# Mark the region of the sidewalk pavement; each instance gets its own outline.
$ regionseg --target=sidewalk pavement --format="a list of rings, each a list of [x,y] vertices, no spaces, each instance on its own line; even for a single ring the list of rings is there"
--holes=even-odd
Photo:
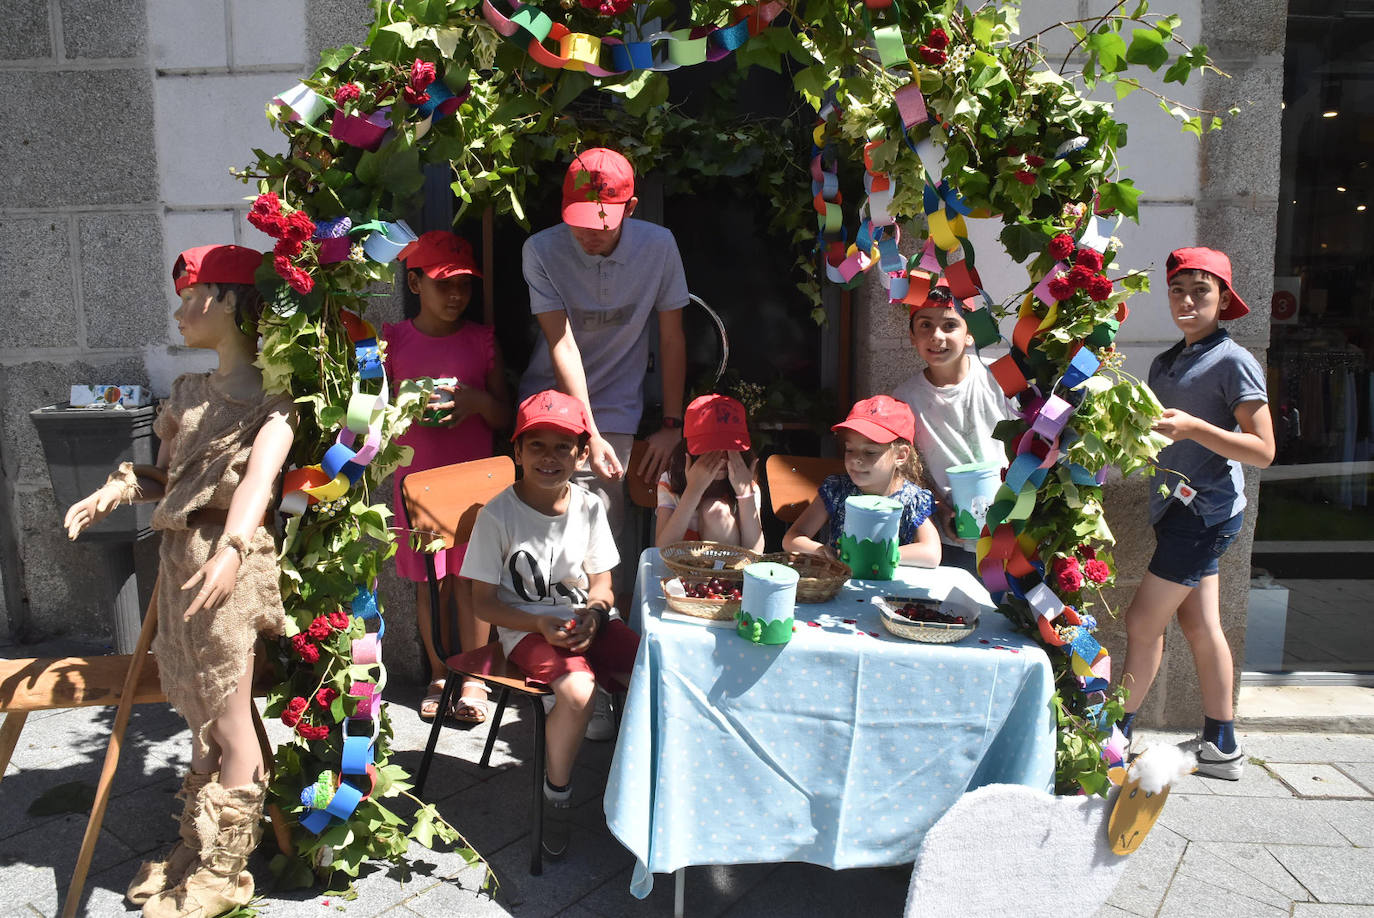
[[[1189,776],[1175,785],[1158,824],[1136,854],[1100,918],[1165,915],[1374,917],[1374,735],[1309,732],[1243,734],[1250,764],[1239,783]],[[489,769],[476,768],[487,728],[444,730],[425,794],[490,862],[502,886],[493,899],[477,889],[482,875],[453,854],[412,847],[409,874],[382,864],[361,876],[353,900],[333,892],[273,890],[267,864],[272,842],[267,838],[253,865],[262,893],[261,914],[273,918],[327,915],[403,918],[671,916],[672,877],[659,877],[648,900],[635,900],[628,890],[633,859],[606,830],[601,795],[612,752],[611,743],[586,743],[574,778],[574,846],[565,860],[547,863],[542,878],[527,873],[530,729],[510,710]],[[55,916],[75,862],[115,708],[86,708],[31,713],[0,788],[0,918]],[[99,916],[132,915],[121,894],[143,858],[164,851],[176,835],[170,812],[188,752],[188,732],[166,704],[136,707],[89,879],[84,914]],[[743,918],[901,915],[910,867],[841,871],[792,863],[688,869],[686,915]],[[429,727],[414,714],[420,686],[389,688],[396,760],[416,771]],[[92,648],[0,646],[0,656],[63,655]],[[1174,742],[1187,737],[1146,731],[1149,741]],[[994,860],[975,857],[971,869],[982,869]],[[281,724],[268,724],[274,740],[283,738]]]

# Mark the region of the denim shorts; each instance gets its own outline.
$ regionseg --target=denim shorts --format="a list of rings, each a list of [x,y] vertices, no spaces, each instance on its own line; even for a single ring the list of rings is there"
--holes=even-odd
[[[1171,501],[1164,515],[1154,526],[1157,540],[1157,547],[1148,567],[1149,572],[1165,580],[1189,587],[1197,587],[1203,577],[1218,574],[1219,560],[1240,532],[1243,520],[1243,512],[1223,522],[1208,526],[1191,510],[1176,501]]]

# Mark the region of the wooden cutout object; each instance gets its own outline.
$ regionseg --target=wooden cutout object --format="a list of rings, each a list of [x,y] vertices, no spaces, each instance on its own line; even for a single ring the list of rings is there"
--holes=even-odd
[[[1108,822],[1108,836],[1112,852],[1118,855],[1129,855],[1139,848],[1158,818],[1171,789],[1167,784],[1159,793],[1150,793],[1141,788],[1138,778],[1128,778],[1121,788]]]

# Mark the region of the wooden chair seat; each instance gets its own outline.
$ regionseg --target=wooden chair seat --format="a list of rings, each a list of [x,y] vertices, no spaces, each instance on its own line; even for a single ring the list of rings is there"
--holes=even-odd
[[[775,454],[769,456],[765,464],[765,473],[771,510],[776,518],[789,524],[795,521],[817,495],[819,487],[828,476],[843,473],[844,465],[842,459]]]

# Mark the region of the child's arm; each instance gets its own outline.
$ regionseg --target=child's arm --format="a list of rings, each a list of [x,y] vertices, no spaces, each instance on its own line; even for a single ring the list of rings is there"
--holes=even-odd
[[[933,568],[939,565],[942,555],[942,551],[939,534],[932,517],[922,522],[918,528],[916,541],[899,547],[899,561],[900,565],[927,568]]]
[[[583,402],[587,409],[587,418],[590,429],[590,466],[599,477],[609,480],[618,480],[624,474],[613,447],[600,434],[591,409],[581,354],[572,332],[566,311],[539,312],[536,316],[548,347],[556,381],[559,389]]]
[[[202,609],[215,609],[232,594],[244,554],[267,513],[275,488],[276,479],[286,461],[294,436],[294,416],[287,410],[279,410],[269,416],[255,437],[245,472],[232,497],[219,547],[215,554],[180,587],[184,592],[201,583],[201,589],[184,613],[186,620]]]
[[[572,608],[567,606],[568,616],[557,616],[534,614],[504,603],[497,596],[497,584],[473,579],[472,584],[473,606],[477,617],[494,625],[512,630],[541,634],[550,645],[571,650],[573,642],[573,630],[565,627],[568,620],[573,617]]]
[[[1272,463],[1275,453],[1275,443],[1271,416],[1268,404],[1262,401],[1246,401],[1235,405],[1234,414],[1240,431],[1224,430],[1178,409],[1167,408],[1152,429],[1174,440],[1191,440],[1224,458],[1259,468],[1266,468]]]
[[[829,546],[818,541],[812,537],[829,521],[830,515],[823,499],[818,495],[795,521],[784,536],[782,542],[784,550],[816,555],[834,559],[834,554]]]
[[[569,635],[570,643],[567,648],[574,653],[584,653],[597,633],[609,619],[609,614],[614,606],[614,597],[612,581],[612,574],[610,570],[588,575],[589,579],[588,599],[585,608],[576,618],[576,625]]]

